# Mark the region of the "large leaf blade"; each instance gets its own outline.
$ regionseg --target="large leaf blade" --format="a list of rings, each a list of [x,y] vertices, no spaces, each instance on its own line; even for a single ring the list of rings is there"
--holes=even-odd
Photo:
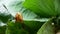
[[[26,0],[23,4],[24,7],[29,9],[33,11],[38,15],[39,15],[43,17],[49,17],[54,16],[58,13],[55,11],[55,7],[54,2],[56,0]]]

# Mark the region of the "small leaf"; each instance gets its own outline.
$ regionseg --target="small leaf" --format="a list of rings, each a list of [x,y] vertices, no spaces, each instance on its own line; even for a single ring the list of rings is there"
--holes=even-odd
[[[53,26],[51,20],[47,21],[49,22],[44,23],[40,29],[38,30],[37,34],[55,34],[55,29],[54,24]]]

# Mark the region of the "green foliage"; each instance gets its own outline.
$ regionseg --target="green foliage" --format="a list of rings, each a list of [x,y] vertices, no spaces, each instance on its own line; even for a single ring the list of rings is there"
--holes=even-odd
[[[55,6],[54,1],[56,0],[26,0],[23,4],[23,6],[31,10],[37,14],[38,15],[42,17],[49,17],[56,16],[57,15],[57,11],[55,11]]]
[[[47,21],[49,22],[44,23],[38,31],[37,34],[55,34],[55,27],[56,26],[52,25],[52,20]]]
[[[15,22],[17,23],[14,23],[10,21],[9,21],[7,25],[6,34],[29,34],[28,31],[24,30],[21,24],[22,23]]]
[[[28,28],[25,29],[27,30],[31,33],[29,34],[36,34],[38,30],[41,26],[43,23],[44,22],[32,21],[25,21],[24,23]]]
[[[6,26],[0,26],[0,34],[5,34],[6,28]]]
[[[1,12],[0,16],[0,20],[5,23],[12,17],[10,14],[8,15],[3,14],[5,13],[2,14]]]
[[[55,28],[58,28],[56,27],[57,26],[59,25],[60,26],[60,24],[58,23],[58,21],[54,18],[55,19],[55,21],[53,19],[50,19],[50,20],[44,22],[40,22],[41,20],[40,19],[44,17],[47,18],[48,17],[48,19],[52,17],[56,17],[57,18],[56,15],[58,15],[59,16],[60,15],[60,0],[25,0],[25,1],[22,1],[22,0],[6,0],[6,1],[5,0],[1,0],[0,2],[2,1],[2,6],[3,6],[1,9],[4,7],[4,9],[0,11],[0,19],[1,21],[7,24],[5,26],[0,26],[0,34],[55,34]],[[20,12],[22,15],[23,16],[23,23],[18,22],[12,20],[15,20],[15,16],[17,12]],[[29,21],[29,19],[32,19]],[[54,25],[51,24],[54,23]],[[58,25],[56,25],[56,22]],[[5,9],[6,11],[4,11]],[[36,18],[37,20],[35,20]],[[8,1],[6,2],[6,1]],[[9,20],[11,20],[9,21]],[[5,2],[4,1],[5,1]],[[45,19],[44,19],[45,20]],[[52,20],[53,20],[53,21]]]
[[[56,10],[58,15],[60,15],[60,0],[55,0],[55,10]]]

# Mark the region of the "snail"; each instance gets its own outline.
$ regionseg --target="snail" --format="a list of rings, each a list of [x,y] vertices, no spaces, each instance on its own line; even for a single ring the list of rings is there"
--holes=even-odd
[[[16,12],[15,18],[16,22],[21,22],[22,23],[23,22],[23,18],[22,14],[18,12],[17,14]]]

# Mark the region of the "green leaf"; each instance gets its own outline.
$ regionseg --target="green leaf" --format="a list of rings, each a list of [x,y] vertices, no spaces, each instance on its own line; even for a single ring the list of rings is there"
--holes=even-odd
[[[56,16],[57,15],[57,11],[55,11],[55,3],[54,5],[55,0],[26,0],[23,4],[24,7],[31,10],[41,17],[49,17]]]
[[[8,21],[6,29],[6,34],[29,34],[29,32],[22,28],[22,24],[18,23],[19,22],[14,23],[10,21]]]
[[[27,30],[28,30],[30,34],[36,34],[38,30],[42,25],[44,22],[32,21],[24,21],[24,23],[26,26],[25,25],[26,29]]]
[[[8,14],[10,15],[6,15],[2,13],[1,15],[0,13],[0,20],[4,23],[6,23],[10,18],[11,20],[12,15]]]
[[[56,26],[52,25],[52,21],[50,19],[48,22],[44,23],[38,31],[37,34],[55,34],[55,27]]]
[[[56,10],[58,15],[60,16],[60,0],[55,0],[55,10]]]
[[[0,34],[5,34],[6,26],[0,26]]]

